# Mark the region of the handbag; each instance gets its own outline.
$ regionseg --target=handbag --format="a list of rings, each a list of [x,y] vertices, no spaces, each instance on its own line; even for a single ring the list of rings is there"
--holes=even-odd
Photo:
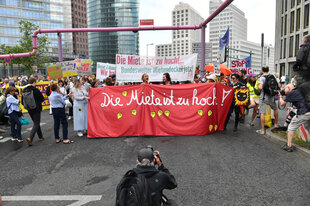
[[[20,123],[23,125],[28,125],[30,123],[29,119],[25,117],[20,117],[22,118],[19,118]]]
[[[266,114],[264,114],[265,119],[264,124],[265,126],[271,128],[272,126],[271,110],[271,109],[269,105],[268,105],[266,109]]]

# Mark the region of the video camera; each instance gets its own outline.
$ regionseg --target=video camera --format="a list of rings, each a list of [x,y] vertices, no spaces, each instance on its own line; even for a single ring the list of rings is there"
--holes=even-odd
[[[282,89],[281,88],[280,93],[282,96],[283,96],[287,95],[285,93],[285,91],[286,90]]]

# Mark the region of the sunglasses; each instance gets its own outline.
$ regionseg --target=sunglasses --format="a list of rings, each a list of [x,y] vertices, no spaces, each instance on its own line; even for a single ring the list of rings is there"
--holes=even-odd
[[[233,77],[232,80],[233,78],[233,80],[237,78]]]

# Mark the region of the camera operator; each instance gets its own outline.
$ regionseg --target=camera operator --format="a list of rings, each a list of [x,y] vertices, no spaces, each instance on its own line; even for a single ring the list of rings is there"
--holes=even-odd
[[[138,195],[138,197],[144,196],[148,196],[150,200],[146,200],[151,204],[146,205],[159,206],[163,205],[165,206],[169,206],[167,205],[173,206],[178,205],[172,200],[168,200],[163,194],[163,190],[167,189],[171,190],[177,187],[177,184],[175,178],[163,164],[160,157],[160,153],[157,151],[153,151],[153,147],[149,146],[148,147],[141,149],[138,153],[137,167],[127,172],[126,174],[117,188],[117,194],[121,194],[121,188],[124,184],[126,175],[128,179],[128,173],[131,177],[134,172],[138,177],[142,175],[146,180],[148,187],[143,190],[145,191],[139,191],[135,192],[143,195]],[[127,200],[122,200],[122,195],[117,196],[116,205],[131,205],[133,201]],[[143,186],[140,186],[136,188],[143,188]],[[155,167],[156,163],[158,166],[158,168]],[[142,200],[137,200],[140,202]],[[125,183],[126,184],[131,184],[129,183]]]
[[[308,122],[310,119],[310,111],[305,102],[304,96],[302,94],[297,88],[295,88],[293,84],[289,84],[285,86],[284,92],[286,96],[285,101],[283,97],[283,92],[279,93],[280,97],[279,102],[281,106],[285,106],[287,102],[291,102],[297,109],[297,115],[294,116],[288,126],[287,139],[287,144],[286,144],[281,148],[286,151],[291,152],[295,149],[292,145],[292,141],[294,136],[294,132],[303,124]]]
[[[310,59],[309,55],[310,49],[310,35],[305,35],[302,42],[302,45],[300,45],[300,48],[296,57],[296,63],[293,67],[293,71],[295,72],[296,76],[297,86],[301,85],[302,83],[310,81]]]

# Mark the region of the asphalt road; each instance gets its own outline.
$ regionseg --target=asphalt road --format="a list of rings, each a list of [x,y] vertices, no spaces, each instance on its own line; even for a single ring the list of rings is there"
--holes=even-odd
[[[72,119],[69,123],[69,138],[74,139],[75,143],[68,145],[54,143],[52,116],[45,110],[42,115],[43,132],[46,139],[40,143],[36,138],[32,147],[28,147],[26,141],[22,144],[5,139],[0,140],[0,193],[4,200],[3,205],[21,205],[25,206],[50,205],[66,205],[109,206],[114,205],[116,186],[125,172],[135,166],[137,150],[149,144],[161,152],[161,157],[166,167],[175,175],[178,185],[177,189],[163,192],[169,197],[175,200],[181,206],[229,205],[279,205],[283,206],[310,205],[310,158],[302,153],[297,152],[289,153],[281,150],[279,143],[273,142],[254,132],[259,126],[250,127],[246,124],[239,125],[239,132],[232,132],[233,117],[227,131],[205,136],[165,137],[143,137],[87,139],[83,137],[79,137],[72,131]],[[29,125],[23,128],[25,139],[29,134]],[[2,135],[6,138],[9,134],[9,127],[4,127],[8,132]]]

